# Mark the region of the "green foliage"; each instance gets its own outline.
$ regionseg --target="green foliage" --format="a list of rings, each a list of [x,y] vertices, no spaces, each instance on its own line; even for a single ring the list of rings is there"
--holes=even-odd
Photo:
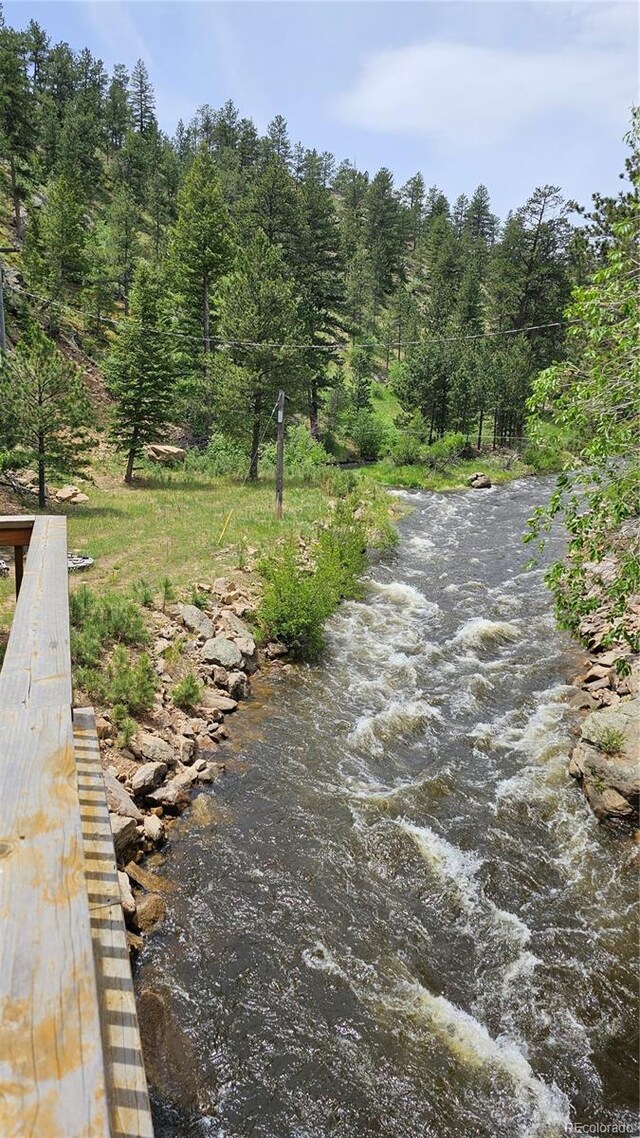
[[[203,692],[203,688],[197,678],[192,672],[184,677],[173,687],[172,698],[175,705],[185,711],[190,711],[199,705],[202,699]]]
[[[338,501],[331,523],[320,531],[310,550],[313,567],[300,563],[298,549],[290,543],[263,561],[259,567],[265,582],[263,594],[258,613],[258,621],[265,638],[275,639],[285,644],[294,658],[309,661],[318,660],[325,646],[324,623],[343,599],[362,596],[362,586],[359,578],[366,565],[368,545],[375,544],[378,549],[392,544],[395,535],[388,518],[388,505],[374,494],[370,501],[361,503],[355,495]]]
[[[170,579],[166,575],[161,584],[162,602],[162,611],[164,611],[168,603],[175,601],[176,597],[175,589]]]
[[[635,194],[623,194],[618,203],[611,203],[606,215],[609,239],[603,262],[590,283],[576,288],[566,317],[570,320],[570,359],[543,372],[535,383],[530,408],[542,424],[550,415],[560,428],[571,431],[578,456],[586,463],[575,474],[561,474],[548,505],[534,512],[525,540],[542,544],[554,518],[561,517],[569,533],[568,558],[552,566],[548,574],[561,624],[577,631],[582,617],[598,605],[607,602],[612,626],[610,639],[626,639],[635,646],[639,637],[629,631],[625,618],[627,604],[640,588],[640,549],[632,534],[640,512],[640,368],[638,358],[638,286],[637,237],[640,226],[640,164],[638,160],[639,125],[637,116],[630,140],[635,156],[629,167],[635,181]],[[593,582],[599,561],[613,552],[616,567],[594,592]],[[631,537],[625,536],[624,523],[631,525]]]
[[[146,579],[140,578],[132,587],[132,592],[137,602],[144,607],[149,609],[153,608],[154,602],[154,592],[152,587]]]
[[[153,703],[156,684],[156,676],[151,661],[145,652],[132,660],[123,645],[119,644],[115,648],[107,669],[107,696],[110,703],[125,707],[131,716],[136,717],[149,710]]]
[[[201,610],[205,610],[209,599],[206,593],[201,592],[194,584],[190,590],[189,599],[190,603]]]
[[[438,471],[444,471],[458,459],[464,451],[466,443],[465,436],[461,432],[443,436],[424,450],[424,460],[431,469]]]
[[[70,594],[71,660],[78,666],[96,667],[102,661],[107,650],[114,644],[142,647],[148,643],[148,635],[141,611],[134,601],[115,593],[94,594],[85,584]]]
[[[2,408],[2,432],[14,443],[20,443],[31,451],[38,466],[39,480],[39,506],[45,507],[45,477],[50,473],[81,473],[85,466],[91,441],[86,429],[92,421],[92,413],[85,386],[78,368],[61,354],[52,340],[45,335],[36,323],[31,322],[8,361],[9,366],[0,368],[0,404]]]
[[[623,732],[614,728],[606,727],[600,731],[597,741],[597,747],[607,755],[616,755],[623,751],[625,744],[625,736]]]
[[[202,451],[192,449],[188,451],[185,461],[185,469],[210,474],[214,476],[227,476],[242,477],[246,471],[247,458],[246,451],[238,441],[218,431],[214,431],[210,437],[206,450]]]
[[[358,456],[366,461],[378,458],[384,451],[387,445],[388,437],[388,432],[384,423],[377,415],[366,408],[363,408],[345,417],[345,424],[347,433],[354,445]]]

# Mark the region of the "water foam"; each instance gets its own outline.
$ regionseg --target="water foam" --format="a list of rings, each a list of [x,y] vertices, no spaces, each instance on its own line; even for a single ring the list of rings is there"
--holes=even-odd
[[[351,746],[364,750],[374,757],[383,757],[385,748],[384,744],[390,739],[397,736],[405,738],[423,730],[430,720],[441,719],[439,711],[423,699],[416,698],[408,700],[393,700],[383,709],[378,712],[362,715],[357,721],[354,729],[348,737],[348,741]]]
[[[400,984],[397,1006],[414,1019],[425,1024],[464,1066],[475,1068],[487,1067],[505,1074],[512,1084],[518,1101],[533,1113],[520,1133],[524,1135],[561,1135],[565,1133],[570,1118],[570,1105],[567,1096],[554,1084],[548,1085],[534,1073],[529,1063],[515,1042],[505,1037],[493,1038],[485,1026],[468,1013],[441,996],[434,996],[418,982]]]
[[[494,621],[481,617],[474,617],[465,622],[452,639],[452,643],[461,645],[468,648],[484,648],[502,645],[516,641],[521,635],[519,627],[514,623],[503,621]]]

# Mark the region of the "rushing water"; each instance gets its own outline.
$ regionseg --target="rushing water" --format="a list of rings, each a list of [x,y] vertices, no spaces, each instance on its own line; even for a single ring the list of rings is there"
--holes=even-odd
[[[242,712],[234,750],[248,765],[214,786],[222,817],[216,824],[185,823],[164,868],[177,884],[168,923],[144,951],[138,985],[161,989],[189,1042],[193,1105],[156,1101],[157,1138],[414,1138],[558,1136],[599,1124],[603,1132],[635,1134],[634,848],[597,825],[566,773],[572,716],[567,704],[577,654],[557,630],[540,570],[525,572],[521,533],[547,483],[524,481],[488,491],[444,495],[406,494],[414,511],[402,522],[400,547],[369,572],[365,601],[345,605],[332,621],[326,662],[275,681],[264,709]]]

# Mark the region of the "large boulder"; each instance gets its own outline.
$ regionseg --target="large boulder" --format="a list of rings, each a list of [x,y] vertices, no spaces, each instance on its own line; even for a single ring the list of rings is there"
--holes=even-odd
[[[596,816],[601,819],[622,819],[630,821],[637,817],[640,800],[640,699],[636,697],[618,703],[614,706],[601,708],[587,715],[582,725],[580,741],[573,751],[569,766],[569,773],[581,781],[585,793]]]
[[[139,754],[150,762],[164,763],[168,766],[175,766],[176,759],[173,748],[164,740],[156,736],[146,732],[139,732],[135,738],[134,745]]]
[[[116,776],[115,768],[109,767],[103,774],[107,802],[109,810],[115,814],[138,821],[142,821],[143,815]]]
[[[157,789],[163,781],[167,771],[167,766],[165,762],[154,761],[143,764],[134,774],[131,783],[134,794],[138,796],[142,796],[153,790]]]
[[[217,710],[223,712],[229,712],[234,711],[237,707],[237,701],[225,692],[213,689],[209,689],[204,692],[201,702],[202,707],[208,710]]]
[[[242,662],[242,652],[235,642],[224,637],[217,636],[207,640],[202,649],[202,657],[203,661],[214,664],[218,664],[228,669],[237,668]]]
[[[115,852],[117,861],[125,861],[135,853],[138,838],[136,822],[133,818],[123,816],[110,812],[109,817],[113,838]]]
[[[487,475],[481,472],[476,472],[469,478],[468,483],[471,488],[491,488],[492,484],[491,481]]]
[[[154,444],[147,447],[146,454],[150,461],[166,465],[170,465],[184,460],[187,451],[183,448],[167,444]]]
[[[185,604],[179,606],[180,615],[185,626],[190,630],[208,639],[215,637],[215,629],[213,623],[209,617],[195,605]]]

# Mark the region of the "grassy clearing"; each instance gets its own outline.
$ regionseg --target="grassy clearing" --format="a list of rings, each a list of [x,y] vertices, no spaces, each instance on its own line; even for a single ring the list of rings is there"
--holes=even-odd
[[[85,506],[73,507],[49,506],[48,512],[65,513],[68,517],[69,549],[92,555],[96,566],[71,579],[72,590],[83,583],[94,589],[129,590],[143,579],[157,596],[162,594],[163,583],[167,577],[178,591],[187,594],[195,582],[222,576],[271,551],[277,541],[311,533],[315,523],[327,514],[327,494],[321,488],[289,482],[285,488],[285,517],[279,524],[274,517],[274,489],[272,480],[242,485],[236,480],[180,471],[144,470],[133,487],[125,487],[118,467],[108,464],[95,478],[95,484],[82,485],[91,500]],[[9,625],[13,606],[13,579],[0,579],[0,627]]]

